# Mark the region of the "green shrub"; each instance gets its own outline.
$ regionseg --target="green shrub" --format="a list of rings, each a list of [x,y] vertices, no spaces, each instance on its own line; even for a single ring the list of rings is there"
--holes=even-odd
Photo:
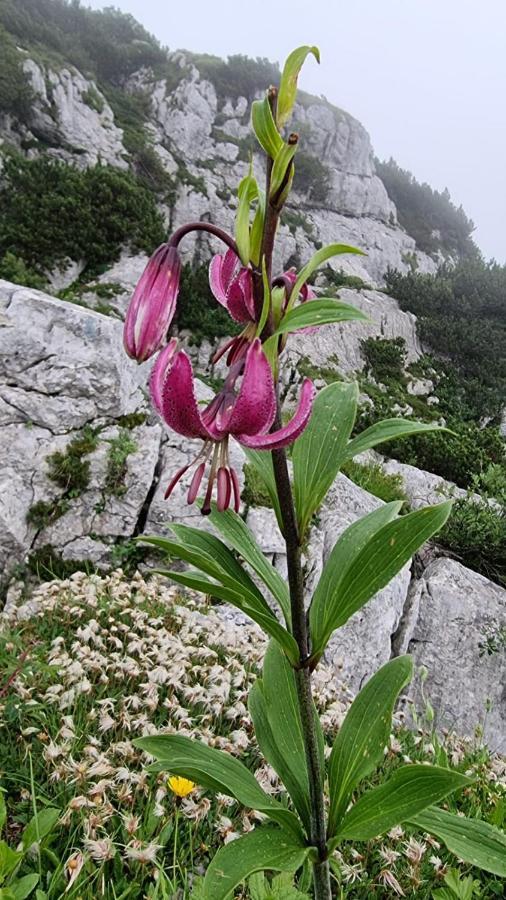
[[[398,380],[402,379],[406,353],[405,340],[401,337],[390,339],[375,337],[361,341],[361,347],[366,363],[367,370],[379,381]]]
[[[88,273],[96,272],[118,258],[121,248],[126,244],[134,250],[150,252],[163,240],[165,233],[162,218],[157,209],[154,196],[130,173],[99,165],[82,171],[70,166],[44,158],[28,160],[15,154],[6,159],[0,191],[0,254],[12,253],[38,274],[53,268],[67,258],[86,261]],[[35,227],[33,223],[44,223],[44,227]]]
[[[100,114],[104,111],[104,101],[102,97],[95,88],[92,86],[82,94],[82,98],[83,102],[96,112]]]
[[[4,279],[11,282],[35,289],[43,290],[47,285],[45,279],[28,267],[26,265],[23,260],[8,250],[0,261],[0,278]]]
[[[343,287],[358,290],[370,289],[370,285],[363,281],[363,279],[358,276],[350,275],[346,274],[342,268],[337,271],[330,266],[327,266],[323,273],[328,284],[336,288]]]
[[[213,342],[218,338],[236,334],[241,330],[238,325],[232,321],[225,309],[218,303],[211,292],[209,285],[208,266],[203,265],[194,268],[189,264],[184,264],[182,271],[179,296],[176,315],[176,323],[179,329],[187,329],[191,332],[193,343],[200,344],[205,338]]]
[[[270,496],[265,487],[264,483],[254,467],[250,464],[246,463],[243,470],[244,476],[244,486],[241,496],[244,503],[247,507],[252,506],[262,506],[272,508],[272,502]]]
[[[342,468],[342,472],[356,484],[360,487],[387,503],[396,500],[407,501],[402,475],[386,474],[379,463],[362,464],[350,459]]]
[[[117,437],[109,440],[109,449],[107,457],[107,465],[105,483],[104,488],[106,493],[119,497],[123,495],[126,491],[125,478],[127,471],[127,462],[129,455],[136,452],[138,448],[136,443],[132,438],[128,429],[122,429]]]
[[[442,266],[436,275],[409,274],[405,275],[389,270],[386,279],[387,288],[403,308],[417,314],[419,332],[424,344],[445,360],[438,367],[441,380],[438,396],[444,399],[445,392],[450,405],[459,404],[452,412],[456,416],[480,420],[486,416],[499,417],[506,393],[506,267],[492,262],[487,264],[480,259],[466,259],[454,266]]]
[[[457,208],[452,202],[447,188],[442,192],[434,191],[427,183],[419,184],[411,173],[400,168],[392,158],[387,162],[376,161],[376,169],[397,209],[399,222],[415,240],[420,249],[430,254],[438,251],[461,256],[477,254],[477,249],[471,238],[474,226],[461,207]]]
[[[311,200],[318,202],[323,203],[327,200],[330,187],[331,171],[318,158],[302,150],[298,150],[294,160],[295,164],[295,172],[293,186],[295,190],[308,195]]]
[[[10,113],[22,120],[26,119],[30,111],[30,106],[33,96],[33,92],[29,81],[22,67],[22,56],[13,40],[4,27],[0,26],[0,110],[5,113]]]
[[[449,550],[468,567],[501,584],[506,586],[506,507],[499,509],[485,503],[468,498],[456,501],[449,519],[437,537],[437,542]]]
[[[228,56],[226,61],[218,57],[206,54],[189,54],[191,60],[199,71],[202,77],[210,81],[214,86],[219,99],[223,101],[229,98],[236,101],[239,97],[246,97],[249,101],[253,100],[258,92],[265,91],[269,85],[278,83],[280,75],[278,66],[266,59],[258,57],[255,59],[239,54]]]

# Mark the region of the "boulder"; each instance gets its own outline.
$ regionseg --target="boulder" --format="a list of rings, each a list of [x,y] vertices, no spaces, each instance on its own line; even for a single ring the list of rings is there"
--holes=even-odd
[[[442,558],[432,561],[412,586],[406,612],[395,640],[395,654],[411,653],[417,666],[424,666],[429,670],[423,691],[436,711],[436,723],[439,728],[447,727],[461,734],[473,735],[477,725],[481,723],[486,741],[492,749],[504,749],[504,729],[506,718],[506,661],[504,655],[504,636],[506,632],[506,591],[479,574],[466,568],[454,560]],[[420,709],[424,705],[419,683],[415,688],[415,701]]]

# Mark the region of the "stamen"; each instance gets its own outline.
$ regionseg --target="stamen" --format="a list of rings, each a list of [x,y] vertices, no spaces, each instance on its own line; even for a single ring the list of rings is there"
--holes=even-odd
[[[240,487],[238,477],[236,472],[234,468],[230,467],[229,471],[234,497],[234,509],[236,513],[239,513],[240,507]]]
[[[228,507],[230,503],[231,493],[232,489],[230,475],[228,469],[223,466],[221,466],[218,471],[217,480],[217,508],[219,512],[225,511]]]
[[[164,497],[167,501],[175,487],[187,470],[191,467],[192,463],[190,463],[179,469],[175,474],[169,484],[166,490]]]
[[[212,494],[216,473],[220,451],[220,445],[218,442],[215,446],[208,483],[208,485],[201,512],[202,515],[208,515],[211,511],[211,502]]]
[[[192,504],[195,500],[197,496],[202,481],[206,466],[206,462],[204,460],[197,468],[193,476],[188,492],[187,499],[187,503]]]

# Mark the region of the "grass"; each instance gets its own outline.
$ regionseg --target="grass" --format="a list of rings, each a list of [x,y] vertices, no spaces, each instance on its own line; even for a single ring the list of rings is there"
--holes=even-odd
[[[196,898],[200,895],[198,877],[223,841],[252,827],[255,815],[223,797],[209,795],[198,787],[183,801],[170,792],[166,775],[146,771],[146,759],[133,747],[132,738],[160,730],[177,730],[235,754],[249,766],[266,789],[278,793],[281,786],[258,752],[246,706],[248,692],[259,670],[267,639],[255,625],[238,627],[220,617],[220,609],[166,587],[155,577],[146,582],[138,573],[129,581],[119,571],[106,577],[80,575],[37,588],[32,598],[38,608],[27,622],[14,615],[0,624],[0,783],[5,793],[8,815],[5,837],[12,847],[35,810],[59,809],[59,820],[40,843],[40,856],[24,858],[19,875],[38,872],[47,900],[107,898]],[[501,896],[502,885],[493,877],[456,862],[433,838],[396,828],[390,835],[355,846],[347,842],[332,860],[338,898],[392,898],[391,875],[406,895],[429,900],[450,865],[479,880],[483,899]],[[505,761],[486,752],[478,738],[466,742],[447,734],[440,745],[423,716],[414,732],[405,729],[400,714],[375,783],[387,777],[407,757],[413,761],[435,761],[472,774],[475,780],[467,790],[449,801],[450,808],[502,825],[505,809],[500,786]],[[348,693],[324,664],[315,673],[316,702],[323,721],[329,747],[348,704]],[[258,882],[239,896],[258,900]],[[299,874],[297,882],[302,894],[307,888]]]
[[[246,463],[243,470],[244,476],[244,485],[241,497],[243,502],[247,507],[254,506],[260,506],[272,508],[272,501],[262,479],[253,465]]]
[[[350,459],[342,468],[342,472],[360,487],[387,503],[392,501],[401,500],[407,505],[407,497],[404,488],[403,480],[401,475],[387,474],[379,463],[362,464]]]

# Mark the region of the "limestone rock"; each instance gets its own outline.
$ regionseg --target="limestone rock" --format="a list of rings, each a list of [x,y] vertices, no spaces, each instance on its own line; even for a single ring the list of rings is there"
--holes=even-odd
[[[410,505],[414,509],[418,509],[424,506],[443,502],[450,497],[457,499],[465,498],[468,492],[461,488],[437,475],[400,462],[394,459],[388,459],[382,463],[383,469],[388,475],[399,475],[403,478],[405,492]]]
[[[390,338],[403,337],[406,347],[406,359],[408,363],[416,361],[422,352],[416,329],[416,317],[411,313],[401,311],[396,300],[380,292],[371,290],[359,291],[347,289],[340,289],[339,296],[342,301],[360,309],[369,316],[371,322],[346,322],[342,324],[328,325],[317,330],[312,334],[295,334],[290,336],[285,355],[288,380],[292,381],[296,374],[301,360],[309,361],[312,370],[330,369],[344,375],[350,375],[362,369],[365,361],[361,349],[361,342],[370,337]]]
[[[397,653],[410,652],[417,666],[423,665],[429,670],[424,690],[436,712],[436,726],[454,729],[457,733],[473,735],[477,723],[484,723],[485,737],[492,749],[503,747],[506,712],[506,667],[500,635],[506,630],[506,591],[477,573],[450,559],[439,559],[431,562],[413,588],[410,599],[411,613],[397,642]],[[422,699],[419,692],[416,700],[422,709]]]
[[[57,148],[51,154],[75,162],[82,167],[100,162],[126,168],[127,164],[124,158],[125,150],[122,142],[123,132],[115,125],[113,112],[106,99],[93,81],[86,79],[76,68],[64,67],[57,71],[49,67],[44,67],[31,59],[26,59],[23,67],[30,80],[36,99],[32,107],[32,121],[30,126],[38,137],[42,136]]]
[[[126,359],[122,344],[122,325],[107,316],[52,298],[41,292],[0,281],[0,311],[2,318],[0,328],[0,425],[28,422],[57,434],[80,428],[99,417],[114,418],[137,410],[144,404],[144,393],[140,386],[145,383],[146,371]]]

